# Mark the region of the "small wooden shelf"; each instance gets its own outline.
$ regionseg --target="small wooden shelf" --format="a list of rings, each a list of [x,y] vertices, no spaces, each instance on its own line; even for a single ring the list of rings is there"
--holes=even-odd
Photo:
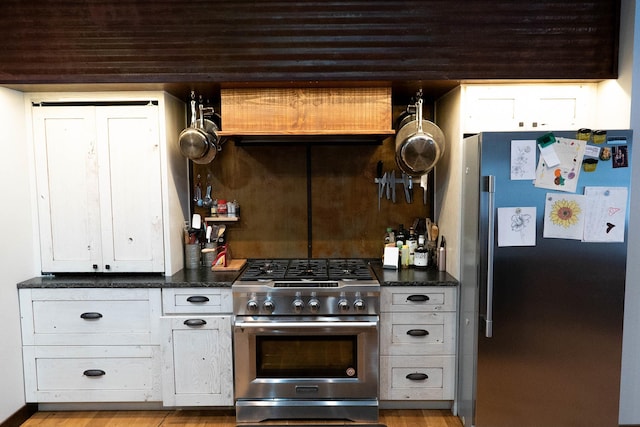
[[[239,221],[239,217],[234,215],[219,215],[217,216],[212,216],[206,217],[203,219],[207,222],[235,222]]]

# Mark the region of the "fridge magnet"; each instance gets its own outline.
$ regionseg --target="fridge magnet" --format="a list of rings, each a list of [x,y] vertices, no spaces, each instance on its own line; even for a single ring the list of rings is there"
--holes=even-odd
[[[582,163],[583,170],[586,172],[594,172],[596,169],[598,163],[598,159],[596,158],[588,157],[590,158],[585,158]]]
[[[586,141],[564,138],[557,138],[554,146],[554,150],[560,162],[557,166],[550,167],[541,155],[536,172],[535,186],[541,188],[574,193],[576,192],[578,180],[586,147]]]
[[[536,207],[502,207],[498,209],[498,247],[521,246],[536,246]]]
[[[532,140],[511,140],[511,180],[531,180],[535,179],[535,173],[536,153],[535,149],[536,141]]]
[[[583,241],[587,242],[623,242],[625,229],[627,207],[628,191],[627,187],[585,187],[584,194],[587,202],[588,208],[585,220],[584,233]]]
[[[612,149],[613,168],[628,167],[628,152],[626,144],[621,146],[613,146]]]
[[[611,159],[611,148],[607,147],[602,147],[601,151],[600,152],[599,159],[603,161],[607,161]]]
[[[548,238],[558,238],[578,240],[582,241],[585,217],[585,196],[555,193],[547,193],[545,204],[545,208],[543,237]]]

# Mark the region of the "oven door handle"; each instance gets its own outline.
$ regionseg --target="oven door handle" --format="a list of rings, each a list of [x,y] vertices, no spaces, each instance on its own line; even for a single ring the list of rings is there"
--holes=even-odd
[[[350,328],[359,327],[367,327],[374,328],[378,327],[378,322],[367,321],[333,322],[279,322],[281,321],[273,322],[251,322],[235,321],[235,328],[272,328],[270,329],[277,328],[277,329],[284,328],[302,328],[306,329],[322,327]]]

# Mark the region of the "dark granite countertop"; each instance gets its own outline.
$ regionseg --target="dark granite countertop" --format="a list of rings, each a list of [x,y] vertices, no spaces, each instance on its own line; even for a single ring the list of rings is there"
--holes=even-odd
[[[40,276],[18,283],[18,288],[141,288],[214,287],[231,287],[232,283],[239,275],[240,271],[224,272],[213,272],[209,268],[203,267],[199,269],[184,269],[171,276],[166,276],[159,274],[63,274]],[[380,260],[368,260],[375,274],[382,286],[458,286],[458,281],[448,273],[430,269],[422,270],[411,268],[407,269],[391,270],[383,269]]]
[[[165,276],[161,274],[102,274],[98,275],[86,274],[61,274],[36,277],[17,284],[18,288],[139,288],[198,287],[230,287],[238,275],[239,271],[227,272],[214,272],[209,268],[204,267],[199,269],[183,269],[171,276]]]
[[[407,268],[395,270],[382,268],[382,262],[378,261],[371,261],[370,264],[382,287],[383,286],[459,286],[458,280],[446,272],[441,272],[434,269],[423,269]]]

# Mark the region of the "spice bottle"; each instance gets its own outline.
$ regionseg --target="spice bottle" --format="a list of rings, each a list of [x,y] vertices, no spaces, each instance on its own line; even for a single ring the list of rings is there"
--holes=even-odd
[[[418,243],[416,235],[413,227],[410,227],[409,236],[407,243],[409,251],[409,258],[408,262],[410,267],[413,267],[415,264],[415,252],[418,245]]]
[[[428,253],[427,249],[425,245],[425,235],[418,235],[418,244],[414,254],[414,264],[416,269],[426,269],[428,262]]]

